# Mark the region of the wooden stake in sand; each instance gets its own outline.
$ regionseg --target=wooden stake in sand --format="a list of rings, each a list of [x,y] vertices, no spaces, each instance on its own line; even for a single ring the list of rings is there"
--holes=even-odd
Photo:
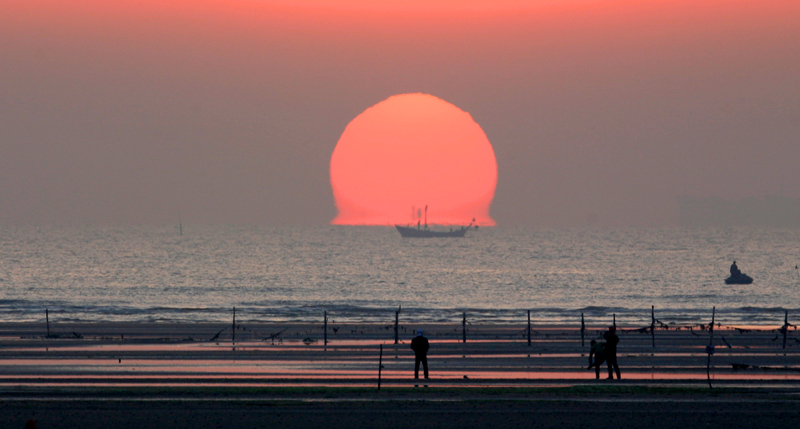
[[[379,363],[378,382],[377,390],[380,390],[381,386],[382,363],[382,354],[383,348],[381,343],[380,346]]]
[[[328,320],[327,315],[327,311],[324,311],[324,323],[323,327],[324,335],[324,346],[327,346],[327,324]]]
[[[788,311],[785,311],[785,315],[784,324],[782,328],[783,334],[783,349],[785,349],[786,345],[788,329],[789,324],[788,323]]]
[[[399,342],[399,314],[401,310],[400,306],[397,311],[396,309],[395,316],[394,334],[395,334],[394,340],[394,344],[398,344]]]
[[[462,324],[462,335],[463,343],[466,343],[466,314],[464,311],[463,315]]]
[[[580,331],[581,337],[581,344],[583,348],[585,346],[584,342],[585,330],[584,313],[582,311],[581,316],[581,327]]]
[[[709,344],[706,348],[707,356],[707,377],[710,390],[713,388],[711,383],[710,374],[710,368],[711,356],[714,354],[713,337],[715,318],[715,305],[712,309],[712,320],[710,326],[710,340]]]
[[[236,314],[235,305],[233,308],[233,313],[232,332],[232,342],[235,343],[236,323]]]
[[[655,328],[654,306],[651,306],[651,327],[650,325],[652,343],[652,347],[655,348],[655,335],[654,337],[655,329]]]
[[[527,313],[527,332],[528,346],[531,346],[532,343],[531,338],[531,327],[530,310],[528,310]]]
[[[48,339],[51,335],[50,331],[49,318],[49,309],[46,309],[46,316],[47,334]]]

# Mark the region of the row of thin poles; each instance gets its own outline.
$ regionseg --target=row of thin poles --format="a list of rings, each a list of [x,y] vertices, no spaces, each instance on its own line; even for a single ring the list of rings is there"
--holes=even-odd
[[[656,348],[655,339],[656,321],[654,307],[655,306],[651,306],[651,324],[648,328],[651,334],[651,343],[653,348]],[[785,311],[784,323],[780,330],[783,335],[782,349],[786,348],[788,329],[790,325],[788,321],[788,311]],[[394,344],[399,344],[399,315],[402,310],[400,306],[395,312],[394,333]],[[531,311],[527,310],[527,328],[526,333],[528,347],[532,345]],[[715,306],[712,310],[712,321],[709,327],[711,341],[709,342],[709,349],[713,355],[713,333],[715,321]],[[581,346],[585,347],[585,337],[586,327],[584,314],[582,311],[580,326]],[[467,315],[465,311],[462,314],[462,342],[467,343]],[[328,343],[327,334],[328,316],[327,311],[324,311],[323,334],[323,343],[326,347]],[[232,342],[236,341],[236,307],[232,308]],[[51,337],[49,317],[49,309],[45,310],[47,330],[47,337]],[[612,325],[616,327],[616,315],[612,314]]]
[[[713,388],[710,375],[711,371],[711,358],[715,351],[715,347],[713,343],[714,336],[715,314],[715,308],[713,306],[711,322],[709,326],[709,343],[706,347],[707,357],[707,379],[710,390]],[[654,306],[651,306],[651,323],[649,327],[651,334],[651,339],[652,347],[655,348],[655,334],[656,322]],[[790,325],[788,321],[788,311],[785,311],[784,324],[780,330],[783,334],[783,340],[782,349],[786,348],[788,329]],[[401,306],[395,311],[394,338],[395,345],[399,343],[399,315],[401,311]],[[378,376],[377,390],[381,390],[382,370],[383,344],[380,344]],[[532,345],[531,325],[530,310],[527,310],[527,342],[528,346]],[[323,336],[323,343],[326,348],[328,343],[327,334],[327,330],[328,318],[327,311],[324,311]],[[236,339],[236,307],[232,308],[232,342],[235,343]],[[467,323],[466,312],[462,312],[462,342],[467,343],[466,327]],[[584,313],[581,313],[581,326],[580,331],[582,348],[584,347],[585,333],[586,329]],[[51,337],[49,317],[49,309],[45,309],[47,329],[47,338]],[[616,315],[612,314],[612,326],[616,327]]]
[[[656,347],[655,338],[656,322],[654,306],[651,306],[651,322],[648,328],[651,334],[651,344],[654,349]],[[394,344],[399,344],[399,315],[401,311],[401,306],[395,312],[395,321],[393,329],[394,333]],[[784,325],[779,329],[783,334],[783,342],[782,349],[786,348],[788,329],[790,325],[788,322],[788,311],[785,311]],[[528,347],[532,345],[531,311],[527,309],[527,327],[526,334]],[[467,317],[466,312],[462,312],[462,343],[467,343]],[[582,348],[585,346],[585,337],[586,327],[584,313],[581,313],[581,326],[580,331]],[[715,321],[715,305],[712,309],[712,320],[709,326],[711,341],[709,346],[713,348],[713,332]],[[327,310],[324,313],[324,323],[323,327],[324,335],[324,345],[327,345],[327,320],[328,322]],[[612,316],[612,326],[617,327],[615,312]],[[234,318],[235,316],[235,307],[234,309]]]

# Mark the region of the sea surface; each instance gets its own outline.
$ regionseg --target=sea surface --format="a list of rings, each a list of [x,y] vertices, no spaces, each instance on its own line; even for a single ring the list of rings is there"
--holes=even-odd
[[[583,312],[587,324],[605,324],[615,317],[619,325],[648,326],[653,305],[657,320],[674,326],[709,322],[715,306],[717,322],[730,325],[781,325],[786,310],[794,323],[800,322],[800,229],[739,228],[701,229],[669,228],[579,229],[485,228],[470,231],[465,238],[429,239],[404,239],[391,227],[318,226],[314,227],[186,226],[180,234],[177,227],[0,227],[0,321],[43,321],[46,308],[52,321],[229,322],[233,306],[240,322],[321,322],[324,311],[336,323],[393,323],[395,310],[402,306],[401,318],[406,321],[460,324],[465,312],[470,323],[526,322],[528,309],[535,324],[577,324]],[[734,258],[742,271],[755,278],[754,284],[726,286],[723,281]]]

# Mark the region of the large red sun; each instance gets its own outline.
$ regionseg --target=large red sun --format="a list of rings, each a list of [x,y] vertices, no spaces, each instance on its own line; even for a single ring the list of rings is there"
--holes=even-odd
[[[424,207],[428,206],[428,222],[442,225],[467,224],[474,218],[479,225],[496,225],[489,212],[497,181],[497,165],[493,149],[484,132],[468,113],[449,103],[434,96],[425,94],[404,94],[393,96],[367,109],[349,123],[337,144],[332,156],[330,170],[333,192],[339,214],[331,223],[342,225],[379,225],[416,223]]]

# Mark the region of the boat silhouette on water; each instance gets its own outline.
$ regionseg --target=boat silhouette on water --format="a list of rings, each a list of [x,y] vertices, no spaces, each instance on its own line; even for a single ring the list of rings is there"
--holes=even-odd
[[[743,273],[739,273],[735,275],[732,275],[725,279],[725,284],[731,285],[734,284],[752,284],[753,278]]]
[[[417,226],[416,228],[407,226],[394,225],[402,237],[417,238],[449,237],[464,237],[467,231],[472,226],[471,225],[461,227],[457,229],[451,229],[448,231],[437,231],[428,229],[427,224],[423,227]]]
[[[738,267],[735,260],[730,268],[730,276],[725,279],[725,284],[731,285],[732,284],[750,284],[753,282],[753,278],[741,272]]]
[[[456,229],[451,228],[449,231],[444,231],[432,230],[428,228],[427,219],[427,204],[425,207],[425,223],[418,222],[416,227],[408,226],[394,225],[402,237],[415,238],[426,238],[449,237],[464,237],[466,233],[472,226],[475,221],[474,217],[468,226],[461,226]]]

